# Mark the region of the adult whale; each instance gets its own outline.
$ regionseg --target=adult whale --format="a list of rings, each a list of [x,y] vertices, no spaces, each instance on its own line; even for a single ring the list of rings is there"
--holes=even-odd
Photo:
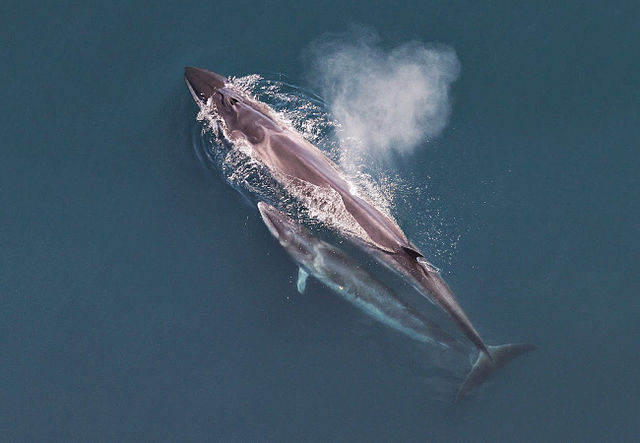
[[[245,142],[251,146],[253,154],[275,175],[332,190],[339,194],[345,209],[361,229],[362,235],[351,235],[351,240],[363,247],[382,263],[401,275],[422,294],[432,300],[448,313],[466,336],[487,358],[489,362],[493,362],[493,356],[437,269],[430,264],[414,244],[409,241],[396,222],[369,203],[352,192],[350,184],[333,163],[317,148],[310,143],[299,133],[279,123],[272,110],[266,105],[235,90],[224,76],[199,68],[185,67],[185,80],[194,99],[200,108],[215,112],[223,128],[225,136],[232,142]]]

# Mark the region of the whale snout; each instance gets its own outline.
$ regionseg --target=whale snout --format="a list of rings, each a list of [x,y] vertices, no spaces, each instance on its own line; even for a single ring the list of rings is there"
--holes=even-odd
[[[278,212],[274,207],[268,204],[260,201],[257,205],[262,218],[272,235],[279,240],[280,234],[278,227],[280,224],[277,216]]]
[[[304,233],[298,223],[274,207],[264,202],[258,202],[258,208],[263,220],[274,238],[276,238],[283,247],[287,248],[294,244],[299,246],[297,253],[301,253],[305,249],[301,246],[305,237]]]
[[[193,97],[196,102],[206,101],[206,100],[214,95],[215,91],[225,86],[226,78],[216,73],[202,69],[193,67],[185,67],[184,77],[186,82]]]

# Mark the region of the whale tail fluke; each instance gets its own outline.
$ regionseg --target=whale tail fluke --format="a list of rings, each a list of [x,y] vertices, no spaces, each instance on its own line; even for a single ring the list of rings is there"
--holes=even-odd
[[[535,350],[537,348],[534,344],[518,343],[495,346],[487,346],[493,362],[486,353],[480,351],[476,361],[472,368],[459,389],[456,398],[456,403],[464,398],[475,388],[486,381],[497,370],[505,366],[512,360],[521,355]]]

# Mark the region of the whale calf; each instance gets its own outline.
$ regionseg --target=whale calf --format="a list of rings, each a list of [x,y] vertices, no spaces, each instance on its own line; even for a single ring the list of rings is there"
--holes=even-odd
[[[263,220],[272,235],[299,266],[297,288],[300,293],[305,292],[306,280],[310,275],[370,316],[382,323],[405,334],[418,341],[442,346],[467,355],[470,351],[460,341],[445,331],[436,323],[427,318],[396,296],[392,290],[374,277],[340,249],[320,239],[299,223],[267,203],[259,202],[258,207]]]
[[[441,328],[437,323],[422,315],[414,308],[397,297],[392,290],[379,281],[338,248],[316,237],[306,228],[267,203],[259,202],[258,206],[262,219],[273,236],[299,267],[297,290],[301,293],[305,291],[307,277],[311,276],[374,319],[420,342],[441,346],[444,351],[455,352],[460,357],[471,356],[471,350],[454,337]],[[534,350],[534,345],[518,343],[499,346],[488,346],[495,361],[489,360],[484,352],[478,352],[478,357],[458,391],[455,400],[457,402],[469,395],[475,388],[486,381],[493,373],[521,354]],[[431,361],[433,365],[438,361]]]
[[[317,148],[310,143],[298,132],[280,123],[271,108],[233,88],[226,78],[213,72],[198,68],[186,67],[184,75],[186,83],[195,101],[201,109],[215,112],[225,135],[232,143],[245,143],[250,145],[252,152],[275,176],[310,184],[319,188],[333,190],[341,199],[343,207],[360,229],[361,235],[348,234],[348,238],[371,254],[382,263],[403,277],[423,295],[433,301],[448,313],[464,334],[492,364],[494,357],[436,268],[431,265],[415,245],[411,243],[396,222],[368,202],[352,192],[353,187],[333,163]]]

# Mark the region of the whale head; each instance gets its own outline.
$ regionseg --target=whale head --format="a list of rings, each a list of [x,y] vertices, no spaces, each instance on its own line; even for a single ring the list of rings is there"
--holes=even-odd
[[[186,67],[184,76],[188,87],[194,99],[198,105],[202,107],[204,103],[211,99],[217,113],[225,122],[229,127],[233,127],[234,122],[238,120],[239,109],[238,104],[243,102],[243,98],[237,93],[226,86],[226,78],[216,73],[202,69],[193,67]]]
[[[319,244],[319,240],[312,236],[308,230],[288,216],[267,203],[259,202],[257,206],[260,212],[262,219],[272,235],[280,244],[298,263],[307,264],[312,262],[317,252],[315,247]]]
[[[211,103],[215,109],[215,113],[223,121],[233,139],[240,134],[249,142],[255,144],[261,142],[264,138],[264,126],[275,130],[269,118],[265,118],[266,107],[262,106],[234,90],[225,77],[210,71],[193,67],[186,67],[184,75],[186,83],[196,103],[202,108]],[[259,121],[261,125],[255,124]]]
[[[259,202],[257,205],[263,220],[274,238],[276,238],[283,247],[287,248],[296,243],[302,232],[299,226],[290,218],[272,206],[263,202]]]

